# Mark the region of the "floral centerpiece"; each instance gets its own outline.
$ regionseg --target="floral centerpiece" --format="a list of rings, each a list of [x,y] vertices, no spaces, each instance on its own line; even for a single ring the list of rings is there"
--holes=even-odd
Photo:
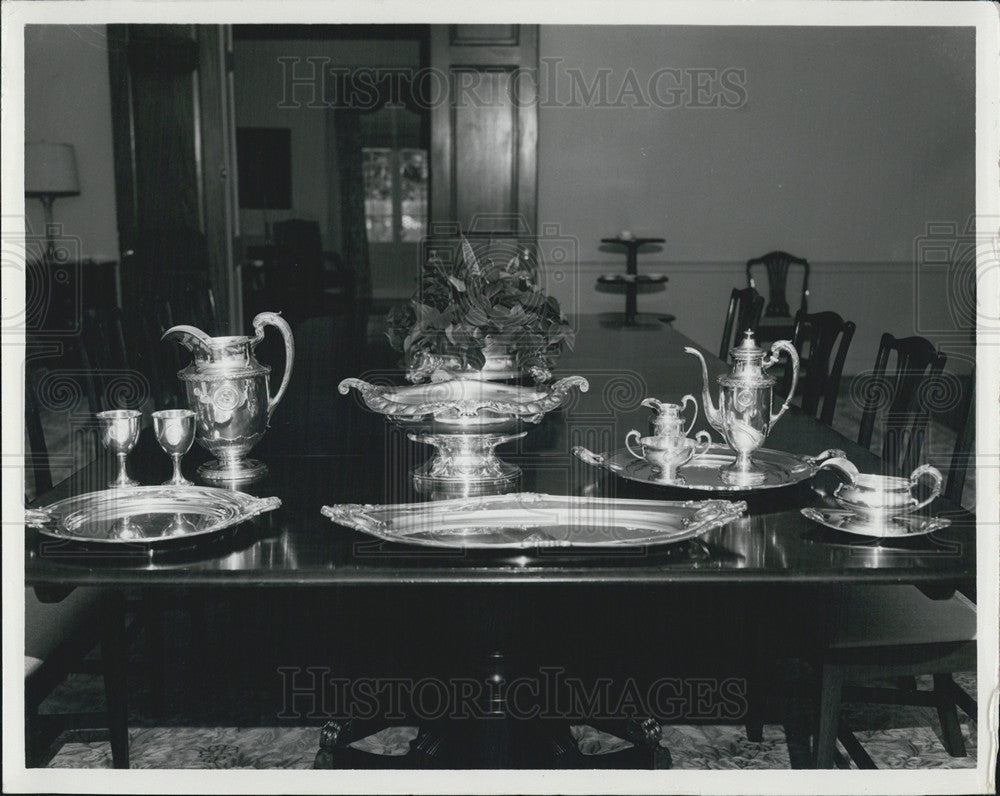
[[[433,253],[423,270],[417,291],[408,303],[393,308],[388,315],[387,335],[393,347],[403,353],[409,380],[416,382],[429,378],[433,381],[454,378],[456,374],[501,378],[527,373],[537,382],[547,381],[564,344],[572,349],[574,334],[556,299],[544,294],[530,265],[517,254],[501,267],[488,259],[480,263],[467,239],[463,237],[459,256],[454,264],[446,264]]]

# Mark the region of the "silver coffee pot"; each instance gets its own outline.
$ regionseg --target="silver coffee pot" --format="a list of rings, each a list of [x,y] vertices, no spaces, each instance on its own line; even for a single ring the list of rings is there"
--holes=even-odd
[[[214,455],[218,461],[202,464],[197,473],[208,481],[223,482],[248,481],[258,478],[267,472],[266,464],[245,457],[263,436],[274,410],[282,398],[288,385],[294,360],[294,345],[290,326],[274,312],[262,312],[253,319],[254,336],[229,336],[211,337],[195,327],[187,325],[174,326],[164,333],[162,340],[175,340],[190,350],[194,356],[192,364],[180,371],[177,376],[185,383],[189,407],[196,415],[196,441]],[[271,368],[258,362],[254,356],[254,348],[264,339],[264,328],[268,325],[275,326],[283,336],[286,354],[285,369],[280,386],[274,397],[268,394],[268,378]]]
[[[756,345],[752,329],[747,331],[742,343],[731,350],[733,364],[731,372],[718,377],[719,389],[718,406],[712,403],[706,362],[700,352],[688,346],[685,351],[697,357],[701,363],[703,379],[703,410],[710,425],[721,434],[736,454],[736,461],[724,469],[723,478],[730,482],[751,485],[763,479],[763,474],[754,471],[751,454],[762,446],[771,428],[787,410],[794,395],[799,373],[799,360],[797,352],[790,341],[775,341],[768,351]],[[787,353],[792,365],[792,378],[789,393],[777,412],[772,412],[772,389],[778,379],[767,372],[779,359],[781,350]]]

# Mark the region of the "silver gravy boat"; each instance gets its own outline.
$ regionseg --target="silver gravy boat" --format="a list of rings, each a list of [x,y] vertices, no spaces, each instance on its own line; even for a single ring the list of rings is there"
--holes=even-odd
[[[193,353],[193,362],[177,374],[185,384],[189,407],[196,415],[196,441],[214,455],[218,461],[203,464],[198,471],[199,476],[211,482],[243,482],[259,478],[267,472],[266,464],[245,457],[264,435],[274,410],[282,398],[288,385],[294,360],[294,345],[290,326],[274,312],[262,312],[253,319],[254,337],[240,336],[211,337],[193,326],[179,325],[167,330],[161,339],[178,341]],[[254,348],[264,339],[264,329],[266,325],[276,326],[284,339],[286,358],[285,369],[279,389],[273,397],[268,394],[268,378],[271,368],[258,362],[254,356]]]
[[[846,476],[846,480],[837,486],[832,497],[839,507],[851,512],[867,523],[883,523],[898,515],[914,512],[926,506],[940,495],[943,482],[942,474],[938,469],[928,464],[920,465],[907,477],[862,473],[848,460],[838,457],[827,460],[820,465],[820,469],[829,467],[839,470]],[[931,487],[929,495],[921,501],[913,491],[924,477],[931,479]]]
[[[754,340],[753,331],[748,329],[742,343],[730,351],[734,362],[731,372],[718,377],[719,388],[718,407],[712,403],[706,361],[699,351],[687,346],[684,351],[697,357],[701,363],[703,382],[702,405],[709,424],[722,435],[737,455],[733,464],[723,468],[722,477],[728,482],[751,486],[763,480],[763,474],[754,471],[751,455],[762,446],[771,428],[787,410],[798,380],[799,370],[798,354],[790,341],[775,341],[768,351],[757,346]],[[789,394],[777,412],[772,412],[772,390],[777,379],[766,371],[778,362],[781,350],[789,355],[793,370]]]

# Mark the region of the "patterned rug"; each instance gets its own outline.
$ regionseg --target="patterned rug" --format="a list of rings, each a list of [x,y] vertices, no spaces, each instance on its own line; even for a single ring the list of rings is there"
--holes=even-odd
[[[318,748],[319,730],[317,726],[281,727],[196,727],[172,724],[168,726],[137,727],[130,730],[130,765],[137,769],[311,769]],[[975,768],[977,759],[976,722],[958,711],[968,756],[951,758],[943,747],[935,709],[904,706],[845,704],[843,716],[879,769]],[[765,724],[762,742],[750,742],[742,725],[662,725],[660,744],[669,748],[675,769],[701,770],[724,769],[791,769],[787,738],[782,725]],[[86,733],[67,732],[60,738],[58,750],[48,765],[55,768],[111,768],[110,746],[106,740],[84,740],[77,737]],[[102,687],[98,677],[75,674],[51,696],[45,710],[99,709],[103,706]],[[394,727],[352,745],[370,754],[403,755],[416,735],[416,728]],[[584,725],[571,728],[583,754],[602,755],[626,747],[628,743]],[[970,694],[975,694],[975,674],[956,672],[955,681]],[[929,688],[930,677],[918,678],[919,688]],[[837,743],[846,761],[846,751]]]

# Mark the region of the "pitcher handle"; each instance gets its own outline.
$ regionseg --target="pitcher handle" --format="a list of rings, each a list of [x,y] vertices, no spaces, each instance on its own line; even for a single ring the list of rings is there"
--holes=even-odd
[[[269,421],[274,410],[282,398],[287,388],[290,378],[294,360],[294,343],[291,329],[287,323],[279,314],[272,312],[261,312],[253,319],[253,327],[255,331],[255,337],[252,345],[255,346],[264,339],[264,326],[269,325],[276,327],[283,337],[286,355],[285,368],[281,383],[277,392],[273,397],[269,393],[267,411]],[[270,389],[268,384],[268,393]]]
[[[694,412],[690,423],[684,432],[684,436],[688,436],[690,433],[697,419],[698,413],[698,405],[696,400],[693,395],[687,394],[682,398],[681,405],[682,413],[684,409],[689,402],[693,405]]]
[[[796,390],[800,365],[798,353],[790,341],[784,340],[774,341],[768,354],[761,366],[766,370],[778,361],[778,352],[783,350],[787,353],[792,364],[792,378],[789,392],[777,413],[772,413],[770,422],[772,426],[782,417],[789,407]]]
[[[695,439],[703,442],[703,444],[700,448],[696,446],[693,458],[696,458],[705,454],[712,445],[711,435],[706,430],[701,430],[695,434]]]
[[[914,495],[914,500],[917,501],[911,510],[917,510],[927,505],[940,495],[943,481],[942,475],[938,469],[926,463],[914,470],[910,477],[910,487],[911,493],[922,477],[929,476],[933,482],[932,490],[930,496],[924,500],[919,502]]]
[[[641,460],[645,459],[644,455],[639,454],[633,449],[630,441],[634,434],[636,441],[640,440],[642,436],[638,430],[632,429],[626,436],[625,441],[626,447],[631,454],[636,458]],[[640,450],[641,448],[641,442],[640,444]]]

